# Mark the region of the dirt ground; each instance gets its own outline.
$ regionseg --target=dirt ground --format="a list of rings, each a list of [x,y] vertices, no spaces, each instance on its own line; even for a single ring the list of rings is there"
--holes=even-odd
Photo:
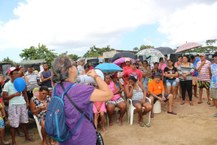
[[[183,105],[180,105],[180,100],[176,98],[176,102],[174,104],[174,111],[178,113],[177,115],[170,115],[166,113],[166,108],[163,104],[162,108],[162,112],[159,114],[155,114],[155,117],[151,121],[151,127],[140,127],[137,123],[137,114],[135,114],[134,123],[132,127],[127,121],[126,115],[124,120],[123,126],[119,126],[116,122],[112,127],[107,127],[107,131],[102,134],[104,138],[105,145],[217,145],[217,118],[212,117],[213,114],[217,112],[217,108],[208,106],[205,99],[203,104],[197,104],[197,99],[194,98],[194,105],[190,106],[188,102]],[[31,143],[29,142],[25,142],[23,137],[17,137],[17,145],[40,145],[40,139],[35,125],[33,121],[29,127],[31,135],[35,141]],[[10,139],[9,131],[7,128],[7,139]]]

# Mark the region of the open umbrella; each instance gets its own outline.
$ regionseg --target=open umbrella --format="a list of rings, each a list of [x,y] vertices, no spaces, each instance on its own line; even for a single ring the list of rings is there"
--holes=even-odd
[[[160,57],[158,58],[163,57],[165,56],[160,52],[161,51],[154,49],[150,48],[148,49],[144,49],[138,52],[137,55],[141,56],[145,56],[146,58],[151,57]]]
[[[164,55],[158,50],[151,48],[147,49],[144,49],[138,52],[137,55],[138,56],[143,56],[144,59],[148,60],[150,64],[154,62],[158,62],[160,57],[164,57]]]
[[[113,63],[102,63],[98,65],[94,68],[97,69],[98,69],[105,73],[109,73],[113,72],[122,71],[122,68],[121,68],[117,65]]]
[[[122,58],[117,59],[112,63],[119,65],[120,65],[124,63],[127,57],[120,57]],[[131,62],[135,62],[135,60],[131,58],[130,57]]]
[[[202,46],[200,44],[193,42],[189,42],[187,43],[186,43],[182,45],[177,48],[176,53],[182,52],[190,49],[196,48]]]
[[[136,60],[137,56],[133,53],[129,52],[122,52],[115,54],[112,59],[112,62],[119,58],[126,57],[132,58],[132,59]]]
[[[160,51],[163,55],[168,54],[174,54],[175,51],[169,47],[160,47],[156,48],[153,48]]]

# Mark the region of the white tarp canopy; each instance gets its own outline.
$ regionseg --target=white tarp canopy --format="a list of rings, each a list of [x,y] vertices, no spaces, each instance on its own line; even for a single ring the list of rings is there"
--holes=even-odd
[[[143,60],[146,60],[151,64],[155,62],[159,62],[159,58],[162,57],[164,58],[164,55],[158,50],[150,48],[146,49],[144,49],[138,52],[137,55],[138,56],[143,56]]]

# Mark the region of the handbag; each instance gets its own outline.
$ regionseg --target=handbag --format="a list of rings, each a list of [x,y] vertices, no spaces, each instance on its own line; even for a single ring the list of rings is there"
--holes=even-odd
[[[91,118],[87,116],[86,113],[81,110],[73,101],[69,96],[67,93],[65,94],[72,105],[82,114],[84,114],[85,118],[90,121],[93,125],[96,131],[97,140],[96,141],[96,145],[104,145],[104,141],[102,136],[100,132],[98,132],[94,123],[92,119],[89,119]],[[65,89],[62,83],[60,83],[61,86],[64,91]]]

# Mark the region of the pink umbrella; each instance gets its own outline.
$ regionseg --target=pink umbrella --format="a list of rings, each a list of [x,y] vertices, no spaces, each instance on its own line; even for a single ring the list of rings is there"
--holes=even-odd
[[[193,42],[190,42],[186,43],[178,47],[175,53],[181,52],[194,48],[202,46],[201,45],[197,43]]]
[[[126,57],[122,57],[118,59],[113,62],[115,64],[119,65],[119,66],[125,62]],[[130,62],[135,62],[135,60],[131,58],[128,58],[132,61]]]

